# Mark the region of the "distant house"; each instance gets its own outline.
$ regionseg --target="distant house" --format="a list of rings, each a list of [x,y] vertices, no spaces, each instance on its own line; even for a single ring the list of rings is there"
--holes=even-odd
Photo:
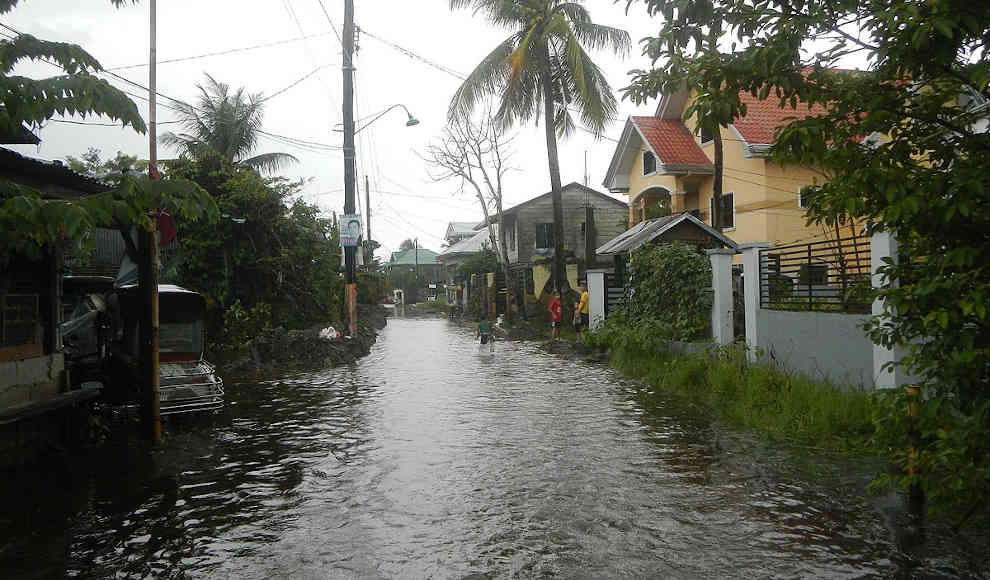
[[[524,294],[539,299],[549,276],[549,261],[552,257],[554,242],[552,192],[547,192],[503,211],[506,232],[505,236],[510,269],[519,274],[516,278],[525,284]],[[586,208],[591,207],[594,222],[592,247],[597,247],[601,242],[612,239],[626,229],[628,211],[627,204],[622,201],[575,182],[562,187],[563,220],[565,259],[568,265],[568,277],[572,286],[576,283],[582,269],[586,267],[585,236]]]
[[[386,272],[392,287],[404,289],[407,301],[417,301],[422,293],[435,298],[440,293],[443,279],[442,264],[437,260],[438,254],[431,250],[423,248],[418,248],[393,252],[385,267]]]
[[[459,242],[472,237],[476,234],[476,222],[449,222],[447,229],[444,236],[445,241],[449,247]]]
[[[478,254],[486,248],[494,250],[489,235],[488,228],[483,228],[474,232],[473,236],[461,240],[447,248],[438,255],[437,259],[443,266],[443,275],[446,283],[453,283],[455,274],[458,267],[471,257]]]

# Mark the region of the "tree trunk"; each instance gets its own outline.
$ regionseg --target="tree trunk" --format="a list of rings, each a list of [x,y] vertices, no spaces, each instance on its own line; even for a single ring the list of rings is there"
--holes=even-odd
[[[554,106],[550,70],[548,49],[544,45],[543,54],[543,66],[542,85],[544,96],[544,117],[553,210],[554,232],[553,274],[555,291],[563,293],[567,290],[568,286],[565,273],[563,235],[562,192],[557,146],[554,122]]]
[[[714,166],[713,189],[712,214],[712,222],[713,228],[720,232],[722,231],[721,209],[722,197],[723,167],[723,145],[720,125],[716,125],[713,132],[714,148]]]
[[[509,260],[507,250],[505,225],[501,197],[501,192],[499,192],[499,197],[496,201],[496,208],[498,221],[499,239],[498,250],[499,248],[499,258],[503,268],[506,291],[506,320],[512,323],[513,317],[511,307],[515,294],[509,267]]]

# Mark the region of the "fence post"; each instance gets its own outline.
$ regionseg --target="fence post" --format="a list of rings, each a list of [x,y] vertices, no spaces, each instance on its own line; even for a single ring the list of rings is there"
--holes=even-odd
[[[733,257],[737,251],[733,249],[708,249],[707,253],[711,262],[712,274],[713,301],[712,306],[712,336],[716,344],[721,345],[731,344],[734,340],[733,320],[734,312],[734,306],[732,294],[732,263]]]
[[[605,316],[605,305],[607,298],[607,290],[605,280],[605,270],[587,270],[587,285],[589,296],[589,313],[590,327],[593,329],[597,328],[604,322]]]
[[[882,389],[898,388],[906,382],[906,372],[902,367],[898,366],[888,370],[884,365],[900,360],[900,349],[896,347],[890,348],[877,344],[873,344],[873,359],[874,381],[875,388]],[[871,262],[872,284],[873,288],[881,288],[888,285],[887,277],[877,272],[884,264],[884,259],[889,258],[895,262],[898,258],[898,243],[895,237],[889,232],[878,232],[871,237]],[[888,309],[885,300],[876,297],[872,305],[872,315],[877,316],[882,314]],[[895,286],[897,281],[889,281],[890,286]]]
[[[755,361],[757,357],[757,350],[761,345],[758,324],[758,313],[761,302],[761,263],[760,250],[770,247],[768,242],[758,242],[738,246],[743,253],[744,277],[745,312],[747,356],[750,361]]]

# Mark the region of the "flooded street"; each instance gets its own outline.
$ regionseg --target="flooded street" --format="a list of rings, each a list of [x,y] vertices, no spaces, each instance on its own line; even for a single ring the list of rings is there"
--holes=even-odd
[[[861,490],[864,477],[817,477],[785,466],[787,460],[729,435],[717,436],[705,419],[677,409],[645,412],[621,377],[609,368],[551,357],[532,344],[497,344],[494,357],[478,349],[472,330],[441,320],[391,319],[371,354],[353,367],[294,375],[258,383],[228,383],[228,407],[214,418],[170,426],[165,447],[151,454],[124,440],[89,452],[63,471],[33,482],[6,483],[0,540],[0,575],[7,578],[92,577],[289,578],[838,578],[893,577],[899,572],[891,532]],[[919,575],[940,575],[937,560]]]

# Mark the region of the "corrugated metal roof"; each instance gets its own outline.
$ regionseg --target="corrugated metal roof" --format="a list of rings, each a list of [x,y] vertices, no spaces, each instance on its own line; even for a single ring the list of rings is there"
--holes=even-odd
[[[438,264],[436,258],[438,254],[431,250],[420,248],[417,250],[411,249],[393,253],[392,257],[389,262],[389,265],[413,265],[417,264],[422,265]]]
[[[595,250],[598,255],[615,255],[629,252],[659,237],[679,224],[686,221],[693,224],[727,247],[733,248],[738,247],[736,243],[689,213],[682,213],[640,222]]]
[[[485,247],[491,245],[487,228],[477,231],[472,237],[460,241],[452,245],[441,252],[440,256],[446,256],[458,254],[471,254],[479,252]]]

